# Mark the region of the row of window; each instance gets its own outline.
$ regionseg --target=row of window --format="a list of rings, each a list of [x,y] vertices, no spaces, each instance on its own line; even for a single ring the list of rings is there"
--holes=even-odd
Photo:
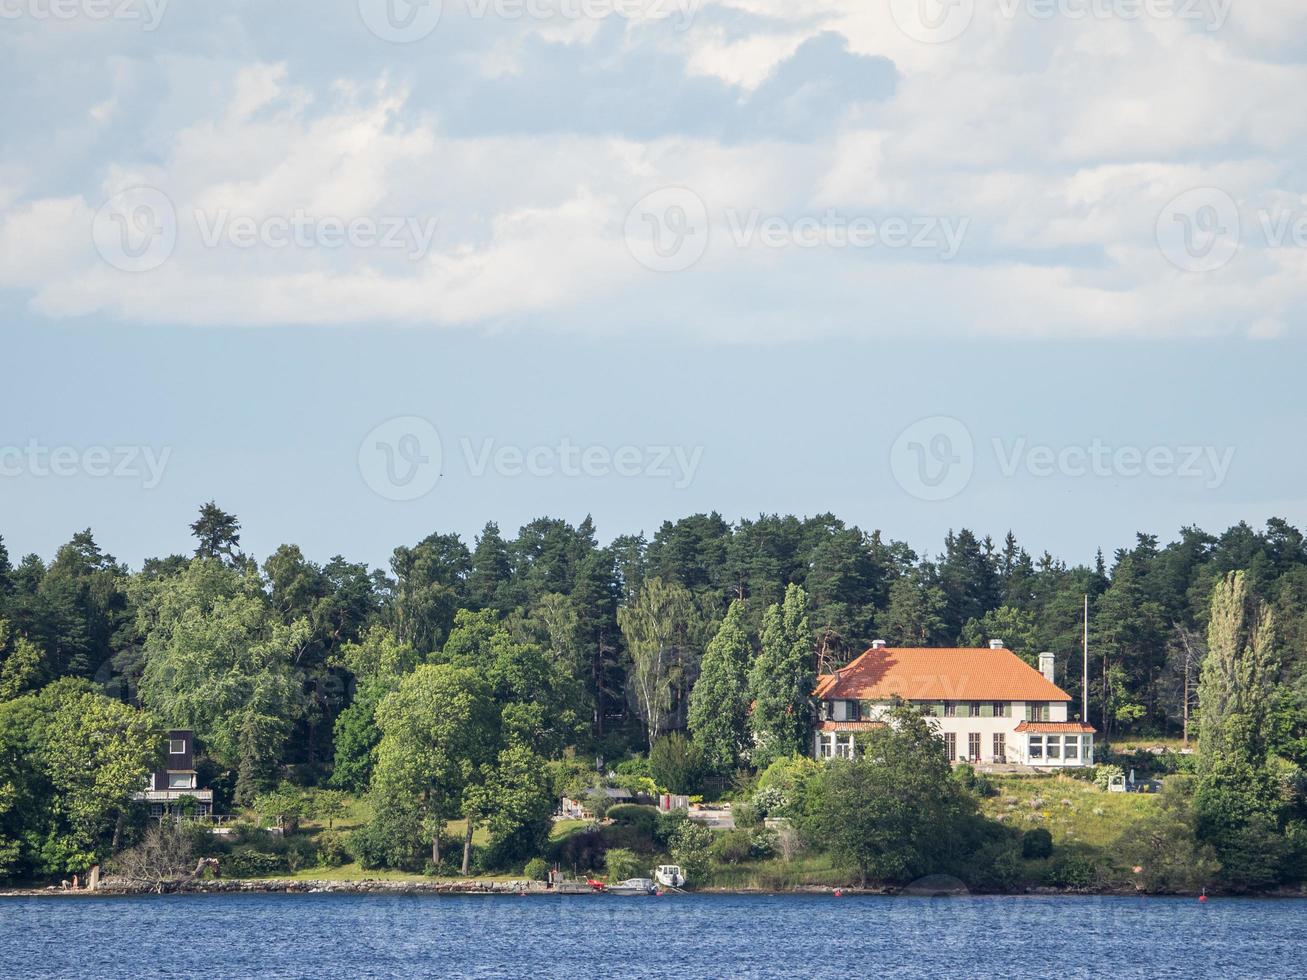
[[[1013,703],[1005,701],[982,702],[978,701],[941,701],[937,702],[915,702],[925,715],[937,717],[988,717],[1007,718],[1012,716]],[[846,721],[857,721],[872,714],[873,702],[862,702],[854,700],[837,700],[823,703],[823,720]],[[1026,721],[1049,721],[1051,706],[1045,702],[1025,702],[1024,715]]]
[[[1089,759],[1092,748],[1092,735],[1046,735],[1030,735],[1028,743],[1029,750],[1028,755],[1031,760],[1040,759],[1080,759],[1082,747],[1085,759]]]

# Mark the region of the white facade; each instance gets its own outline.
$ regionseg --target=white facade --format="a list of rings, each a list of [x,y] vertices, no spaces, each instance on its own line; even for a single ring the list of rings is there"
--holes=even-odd
[[[909,702],[925,712],[944,738],[950,761],[978,764],[1008,763],[1045,767],[1079,767],[1093,764],[1093,734],[1085,731],[1048,731],[1057,723],[1067,723],[1067,702]],[[874,728],[888,710],[889,704],[835,700],[820,702],[819,722],[815,731],[813,749],[816,758],[847,757],[852,754],[857,733]]]

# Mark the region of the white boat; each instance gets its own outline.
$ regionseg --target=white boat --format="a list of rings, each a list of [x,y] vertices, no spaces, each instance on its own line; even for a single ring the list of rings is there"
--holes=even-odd
[[[632,878],[606,886],[605,893],[622,896],[636,896],[657,894],[657,886],[653,880],[646,878]]]
[[[680,865],[660,865],[654,872],[654,878],[657,883],[665,887],[680,888],[686,884],[686,877]]]

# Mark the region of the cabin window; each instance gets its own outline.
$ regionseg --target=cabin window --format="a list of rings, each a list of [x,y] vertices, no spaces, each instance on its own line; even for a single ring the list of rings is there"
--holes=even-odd
[[[186,743],[184,739],[170,739],[169,744],[169,748],[170,754],[176,755],[181,754],[185,754],[186,750]]]
[[[1044,741],[1042,736],[1036,735],[1029,736],[1029,757],[1032,759],[1042,759],[1044,751]]]
[[[193,788],[194,778],[192,774],[184,774],[174,773],[169,775],[169,789],[188,789]]]

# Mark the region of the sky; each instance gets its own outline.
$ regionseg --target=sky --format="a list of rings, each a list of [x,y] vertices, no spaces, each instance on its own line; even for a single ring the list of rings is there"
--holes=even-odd
[[[602,541],[690,514],[829,513],[936,553],[947,529],[965,526],[1078,562],[1132,543],[1135,532],[1307,519],[1303,386],[1307,237],[1307,8],[1295,0],[822,0],[425,0],[193,4],[162,0],[0,0],[0,533],[12,555],[44,555],[89,525],[104,548],[129,563],[190,548],[187,526],[206,499],[240,516],[245,550],[260,558],[289,540],[320,561],[337,554],[383,566],[392,548],[441,529],[472,538],[488,519],[509,533],[535,516],[594,517]]]

